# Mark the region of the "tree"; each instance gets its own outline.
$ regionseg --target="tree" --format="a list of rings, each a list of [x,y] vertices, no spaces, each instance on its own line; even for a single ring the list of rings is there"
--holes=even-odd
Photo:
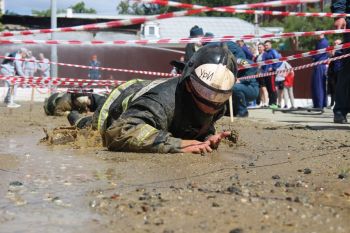
[[[168,11],[169,7],[165,6],[161,6],[156,4],[133,3],[131,4],[129,0],[122,0],[117,7],[118,14],[142,15],[149,15],[160,14],[164,13]]]
[[[82,0],[82,2],[80,2],[70,7],[71,9],[72,7],[73,13],[86,13],[95,14],[98,12],[95,9],[91,8],[87,8],[86,9],[85,4]]]
[[[74,14],[75,13],[89,13],[93,14],[97,13],[95,9],[91,8],[87,8],[86,9],[85,4],[83,1],[69,7],[70,8],[72,8]],[[50,17],[51,15],[51,9],[46,9],[48,10],[37,11],[39,10],[32,10],[32,14],[36,16],[43,17]],[[58,8],[57,13],[64,13],[67,11],[63,9],[59,9]]]
[[[262,26],[277,27],[284,27],[284,32],[307,32],[319,30],[329,30],[333,28],[333,24],[334,20],[331,18],[323,17],[325,18],[311,17],[298,17],[290,16],[282,19],[282,21],[276,20],[263,22]],[[286,49],[311,50],[315,50],[315,37],[301,37],[297,38],[285,39],[283,40],[285,44]],[[340,36],[335,35],[327,35],[327,39],[331,41]],[[318,10],[314,8],[310,8],[306,10],[309,12],[317,12]]]

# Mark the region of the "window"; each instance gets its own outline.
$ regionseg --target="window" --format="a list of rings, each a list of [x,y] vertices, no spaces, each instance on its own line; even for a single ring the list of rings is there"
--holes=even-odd
[[[148,34],[153,36],[154,34],[155,36],[155,27],[153,26],[149,26],[149,33]]]

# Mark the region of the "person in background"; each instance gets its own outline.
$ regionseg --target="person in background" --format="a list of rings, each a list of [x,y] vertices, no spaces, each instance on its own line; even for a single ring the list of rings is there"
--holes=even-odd
[[[91,60],[89,63],[89,66],[93,67],[89,69],[88,78],[90,78],[92,80],[97,80],[101,79],[101,75],[100,71],[101,63],[98,61],[97,56],[98,55],[92,55]]]
[[[170,63],[173,67],[171,71],[171,74],[176,75],[181,74],[185,66],[184,60],[184,56],[181,56],[179,60],[172,60]]]
[[[44,78],[49,77],[50,77],[50,66],[49,62],[50,63],[49,59],[45,58],[44,54],[43,53],[39,53],[39,60],[40,62],[38,64],[38,70],[39,76]]]
[[[189,61],[193,54],[202,47],[202,43],[200,42],[196,42],[198,43],[188,43],[185,48],[185,55],[184,60],[186,64],[188,60]],[[190,29],[190,38],[194,38],[201,37],[204,35],[203,29],[196,25]]]
[[[275,87],[275,80],[274,82],[275,76],[274,75],[265,77],[265,82],[269,97],[269,105],[272,107],[277,107],[277,97]],[[276,50],[272,48],[272,41],[269,40],[264,42],[265,51],[263,54],[263,61],[269,60],[272,59],[277,59],[281,57],[281,56]],[[264,73],[269,72],[273,72],[277,70],[277,68],[282,64],[280,63],[273,63],[275,64],[264,65],[263,64],[262,69]]]
[[[28,51],[27,56],[27,58],[25,62],[24,60],[23,67],[25,75],[25,76],[30,77],[34,77],[34,75],[37,71],[38,67],[38,64],[36,58],[33,56],[31,51]]]
[[[253,55],[249,48],[248,47],[244,42],[243,40],[237,40],[236,42],[242,49],[245,54],[247,59],[249,60],[253,60]]]
[[[290,101],[291,105],[291,109],[295,109],[296,108],[294,98],[293,88],[294,84],[294,70],[290,69],[292,68],[288,62],[285,68],[291,71],[287,73],[286,74],[284,82],[283,97],[284,95],[284,108],[288,108],[288,98]]]
[[[268,81],[268,77],[262,77],[257,79],[259,84],[260,92],[260,107],[268,107],[269,103],[269,97],[268,92],[266,86],[266,82]],[[259,43],[258,46],[258,54],[255,59],[254,62],[262,62],[263,60],[263,59],[265,48],[263,43]],[[258,73],[263,73],[262,66],[259,66],[258,71]]]
[[[0,71],[1,75],[6,76],[12,77],[15,76],[19,76],[24,77],[25,75],[23,68],[23,61],[21,61],[21,59],[25,59],[27,55],[27,49],[23,48],[8,54],[7,57],[13,58],[14,59],[10,59],[8,58],[4,59],[1,65],[1,69]],[[16,89],[16,84],[12,85],[9,81],[5,80],[5,83],[8,87],[7,93],[4,99],[4,103],[8,106],[6,107],[15,108],[20,107],[20,105],[14,102],[14,100]]]
[[[312,94],[313,106],[315,108],[322,108],[327,107],[327,101],[326,84],[327,78],[326,74],[327,70],[327,65],[325,64],[321,64],[314,67],[313,72],[311,83],[311,90]],[[315,47],[315,50],[323,49],[328,47],[329,45],[328,41],[323,34],[321,34],[316,36],[317,39]],[[312,56],[314,62],[322,61],[328,59],[329,57],[327,53],[322,53],[324,54],[320,54]]]
[[[255,101],[259,94],[259,87],[258,82],[254,79],[238,80],[234,85],[232,89],[233,93],[232,97],[233,99],[233,115],[236,117],[241,117],[241,118],[249,116],[248,107],[250,101]],[[247,59],[245,54],[242,48],[233,41],[228,41],[230,42],[226,42],[229,49],[232,53],[237,59],[237,63],[241,65],[251,64],[254,62]],[[257,68],[249,68],[247,69],[240,69],[237,74],[237,77],[240,78],[245,76],[254,75],[257,73]],[[230,114],[226,111],[226,115]]]
[[[339,73],[343,67],[343,60],[336,60],[331,62],[330,61],[327,71],[327,79],[328,77],[327,84],[327,92],[330,96],[331,98],[331,102],[329,106],[330,109],[334,106],[335,100],[336,85]],[[331,58],[337,57],[343,54],[343,50],[333,50],[330,54]],[[334,41],[334,46],[343,44],[341,43],[343,42],[339,39],[338,39]]]
[[[288,62],[284,61],[277,69],[277,75],[276,73],[275,83],[277,94],[277,104],[278,108],[281,108],[282,104],[282,99],[285,94],[286,94],[293,97],[292,99],[291,97],[292,106],[294,109],[294,98],[293,93],[290,95],[285,87],[286,79],[287,75],[290,75],[292,72],[294,77],[294,73],[291,66]],[[284,99],[285,104],[284,108],[288,108],[287,107],[286,95]],[[288,71],[288,72],[286,71],[287,69]]]
[[[335,105],[333,109],[334,115],[334,123],[345,124],[347,123],[347,115],[350,111],[350,58],[343,59],[343,69],[339,72],[336,86],[335,101]],[[331,4],[331,9],[332,13],[345,13],[350,14],[350,1],[340,0],[333,0]],[[350,29],[350,21],[349,17],[341,17],[335,19],[334,25],[336,29]],[[344,37],[344,43],[350,42],[350,34],[345,32]],[[349,53],[350,49],[347,49],[343,52]]]
[[[242,118],[249,116],[248,108],[249,102],[253,101],[257,99],[259,95],[259,85],[255,78],[251,79],[238,79],[243,77],[257,74],[257,68],[250,68],[248,69],[242,69],[238,71],[237,77],[238,77],[237,81],[233,87],[234,116]],[[254,62],[247,59],[238,58],[237,63],[241,65],[251,64]]]

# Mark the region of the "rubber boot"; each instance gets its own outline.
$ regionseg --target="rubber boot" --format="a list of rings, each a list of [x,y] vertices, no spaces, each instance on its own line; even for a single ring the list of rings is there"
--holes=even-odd
[[[73,127],[76,123],[81,117],[78,111],[72,111],[68,114],[67,118],[69,122]]]

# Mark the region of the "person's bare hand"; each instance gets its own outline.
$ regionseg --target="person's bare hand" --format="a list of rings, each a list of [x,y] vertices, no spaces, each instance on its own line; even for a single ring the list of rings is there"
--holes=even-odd
[[[208,141],[202,142],[195,140],[182,140],[181,151],[184,153],[188,153],[203,154],[212,152],[212,148],[210,146],[210,142]]]
[[[211,136],[207,139],[207,142],[209,142],[211,147],[212,148],[216,149],[219,145],[222,139],[223,139],[229,136],[232,133],[229,131],[225,131]]]
[[[336,29],[346,29],[346,22],[345,18],[339,18],[335,20],[334,25]]]

